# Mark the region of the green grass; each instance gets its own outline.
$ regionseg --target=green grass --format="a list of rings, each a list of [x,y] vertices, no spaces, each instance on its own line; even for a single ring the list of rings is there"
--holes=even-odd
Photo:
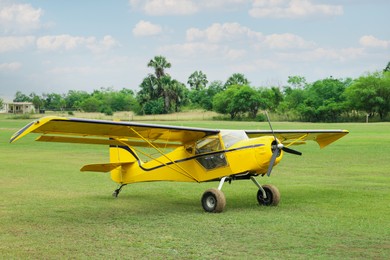
[[[256,187],[249,181],[238,181],[223,186],[227,201],[226,210],[220,214],[208,214],[203,212],[200,203],[200,197],[206,188],[215,187],[218,183],[144,183],[127,186],[116,200],[110,196],[116,186],[107,174],[78,172],[82,164],[108,162],[108,149],[100,146],[76,145],[33,142],[36,135],[29,135],[14,144],[7,144],[11,134],[30,120],[0,119],[0,254],[2,259],[27,258],[129,258],[170,259],[175,258],[194,259],[269,258],[280,259],[312,258],[321,259],[390,259],[390,123],[362,124],[330,124],[274,123],[274,129],[337,128],[348,129],[352,133],[321,151],[315,143],[294,147],[304,153],[302,157],[286,155],[281,163],[274,169],[271,178],[258,178],[261,183],[272,183],[278,187],[283,197],[278,207],[259,207],[256,200]],[[216,128],[253,129],[258,128],[269,129],[266,123],[195,121],[189,122],[163,122],[173,124]]]

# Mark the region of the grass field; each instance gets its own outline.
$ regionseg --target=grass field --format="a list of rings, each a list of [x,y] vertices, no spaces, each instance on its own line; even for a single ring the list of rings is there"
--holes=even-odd
[[[256,259],[346,259],[390,259],[390,123],[360,124],[330,124],[274,123],[274,129],[339,128],[350,130],[350,134],[321,151],[315,143],[294,147],[304,153],[302,157],[286,154],[282,162],[274,169],[271,177],[258,178],[261,183],[271,183],[279,187],[282,197],[278,207],[259,207],[256,200],[256,188],[251,181],[239,181],[223,186],[227,201],[225,211],[220,214],[204,213],[199,200],[204,191],[218,183],[191,184],[187,183],[146,183],[127,186],[116,200],[110,195],[116,187],[108,175],[97,173],[82,173],[78,171],[82,164],[108,162],[108,149],[100,146],[75,145],[32,142],[37,135],[29,135],[14,144],[7,144],[11,134],[30,120],[13,120],[0,118],[0,230],[0,259],[27,258],[49,259],[54,258],[86,258],[211,259],[231,259],[235,258]],[[195,121],[167,122],[168,123],[203,127],[245,129],[268,128],[266,123]]]

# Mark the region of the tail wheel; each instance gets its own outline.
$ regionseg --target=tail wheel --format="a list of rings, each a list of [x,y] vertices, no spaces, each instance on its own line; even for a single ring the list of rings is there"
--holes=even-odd
[[[264,198],[262,191],[259,189],[257,193],[257,198],[259,205],[264,206],[276,206],[279,204],[280,198],[280,193],[278,189],[275,186],[271,185],[263,185],[262,187],[264,190],[266,194],[266,198]]]
[[[201,201],[203,209],[207,212],[215,213],[219,213],[223,211],[225,207],[226,203],[226,199],[224,193],[217,189],[213,188],[205,191],[202,197]]]

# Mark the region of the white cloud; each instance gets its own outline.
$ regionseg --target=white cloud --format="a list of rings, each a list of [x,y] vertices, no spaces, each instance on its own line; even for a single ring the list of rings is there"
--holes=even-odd
[[[40,23],[40,19],[43,14],[43,9],[37,9],[33,8],[30,4],[14,4],[8,6],[0,7],[0,27],[3,31],[7,33],[12,32],[25,32],[33,30],[40,28],[41,24]]]
[[[36,43],[39,50],[50,51],[60,51],[64,50],[68,51],[73,50],[80,48],[86,48],[93,52],[99,52],[106,51],[120,45],[112,36],[108,35],[104,36],[102,40],[98,41],[95,37],[84,37],[74,36],[63,34],[65,35],[45,36],[38,38]]]
[[[265,71],[274,70],[278,70],[281,68],[281,64],[273,59],[257,58],[259,59],[254,59],[246,61],[243,63],[235,64],[231,65],[232,69],[232,71],[239,71],[243,73],[248,72],[255,72],[260,70]]]
[[[154,24],[150,22],[141,20],[142,21],[138,22],[132,31],[134,36],[138,37],[149,36],[157,35],[162,33],[162,29],[161,26]]]
[[[188,29],[186,33],[186,37],[188,41],[195,41],[199,40],[201,41],[205,40],[209,42],[218,43],[218,42],[235,41],[237,42],[251,40],[258,41],[262,38],[262,34],[254,31],[248,28],[249,27],[242,26],[238,23],[226,23],[222,24],[218,23],[214,23],[214,24],[204,30],[201,30],[196,28],[192,28]]]
[[[148,15],[158,16],[159,15],[192,15],[196,13],[200,13],[203,11],[219,11],[223,10],[228,11],[235,11],[246,4],[251,2],[251,0],[185,0],[129,0],[129,4],[132,9],[137,9],[142,11]]]
[[[249,12],[252,17],[261,18],[265,17],[272,18],[299,18],[311,16],[334,16],[343,14],[343,7],[340,5],[335,5],[317,4],[313,3],[309,0],[254,0],[252,8]]]
[[[92,44],[95,40],[95,38],[93,37],[86,38],[82,37],[77,37],[69,35],[65,35],[45,36],[41,37],[37,39],[37,48],[41,50],[53,51],[60,50],[70,50],[75,49],[80,46],[83,45],[88,44]]]
[[[98,69],[86,66],[85,66],[83,67],[55,67],[49,70],[48,72],[52,74],[60,75],[67,74],[73,75],[74,74],[79,74],[84,75],[93,74],[97,72],[97,70]]]
[[[278,58],[282,60],[288,61],[299,62],[308,62],[325,61],[329,61],[344,62],[361,58],[364,54],[364,48],[353,48],[335,49],[318,47],[314,49],[305,51],[290,53],[277,53]]]
[[[307,41],[300,37],[296,35],[290,33],[287,33],[283,34],[274,34],[266,36],[264,42],[269,48],[274,49],[302,49],[313,48],[315,45],[315,43]]]
[[[371,35],[365,35],[360,38],[359,42],[362,46],[372,48],[382,48],[386,49],[390,47],[390,41],[382,40],[379,39]]]
[[[19,70],[22,66],[22,64],[18,62],[13,62],[9,63],[0,63],[0,71],[14,71]]]
[[[176,44],[164,46],[160,48],[159,47],[159,51],[164,53],[166,52],[178,55],[179,56],[188,57],[192,57],[200,55],[205,55],[210,57],[211,53],[213,57],[215,53],[222,51],[220,46],[216,44],[208,43],[196,42],[198,43],[192,43]]]
[[[205,59],[212,59],[241,61],[248,58],[252,60],[257,59],[265,60],[265,57],[275,56],[279,51],[286,51],[291,52],[295,51],[302,52],[302,50],[311,50],[316,48],[316,44],[292,33],[264,35],[261,32],[255,31],[238,23],[214,23],[205,29],[193,28],[188,29],[186,33],[186,42],[182,44],[168,45],[164,47],[160,50],[168,52],[170,55],[186,57],[205,57]],[[248,57],[248,53],[252,54]],[[261,51],[265,49],[267,51]]]
[[[238,49],[229,49],[228,51],[227,49],[226,57],[231,60],[237,60],[243,57],[247,54],[247,51],[246,50]]]
[[[222,10],[220,9],[231,10],[237,10],[237,7],[242,6],[243,6],[248,3],[252,2],[252,0],[211,0],[213,1],[207,0],[203,0],[201,1],[197,1],[204,10],[210,9],[215,10],[215,9]]]
[[[132,0],[128,1],[133,8],[139,8],[143,10],[147,15],[187,15],[196,13],[198,10],[198,6],[190,0],[149,0],[145,1]]]
[[[96,53],[107,51],[114,48],[121,45],[121,44],[110,35],[105,35],[102,40],[98,41],[95,40],[90,43],[87,44],[87,48],[93,52]]]
[[[20,37],[12,36],[8,36],[6,37],[0,37],[0,53],[5,52],[19,50],[34,44],[35,38],[34,36],[28,36]]]

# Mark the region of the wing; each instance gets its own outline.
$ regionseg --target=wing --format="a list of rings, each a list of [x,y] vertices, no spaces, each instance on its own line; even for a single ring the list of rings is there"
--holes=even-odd
[[[219,130],[215,130],[198,128],[160,125],[129,122],[120,122],[100,120],[94,120],[70,118],[58,117],[44,117],[30,123],[15,133],[10,139],[10,143],[14,142],[29,133],[44,134],[36,140],[41,141],[97,144],[114,145],[122,145],[125,143],[132,146],[147,146],[147,142],[155,144],[167,145],[169,147],[173,147],[193,142],[206,136],[219,133]]]
[[[335,141],[339,139],[349,133],[347,130],[275,130],[274,133],[277,138],[285,145],[296,145],[306,143],[304,142],[308,140],[312,140],[317,142],[321,148],[325,147]],[[246,133],[250,138],[258,137],[268,135],[273,135],[272,131],[268,130],[247,130]]]

